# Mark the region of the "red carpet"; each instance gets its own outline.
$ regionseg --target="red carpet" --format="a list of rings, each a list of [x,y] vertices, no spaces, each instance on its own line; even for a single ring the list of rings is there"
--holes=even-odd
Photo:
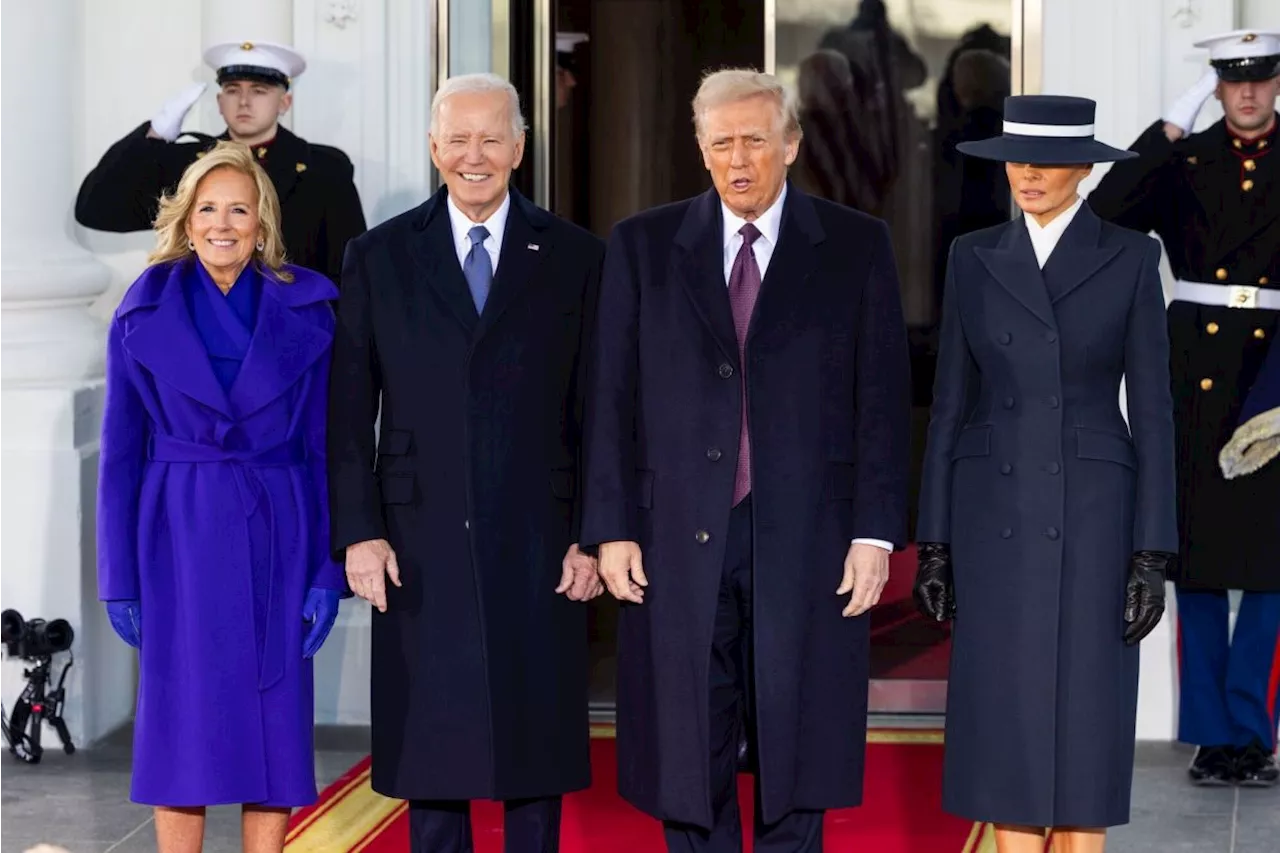
[[[943,680],[947,678],[950,655],[950,624],[939,624],[924,617],[918,611],[912,597],[916,568],[916,549],[912,546],[891,556],[890,576],[879,603],[871,612],[872,628],[871,677],[881,679],[906,679]]]
[[[942,813],[940,807],[942,745],[939,732],[873,731],[868,749],[864,805],[827,814],[825,851],[874,851],[878,853],[961,853],[985,849],[984,828]],[[298,813],[292,818],[288,853],[316,850],[370,853],[408,853],[407,814],[403,803],[383,798],[368,789],[368,759],[325,790],[318,805]],[[592,742],[594,787],[565,798],[562,820],[562,853],[650,853],[664,850],[660,824],[630,806],[617,796],[615,742],[605,729]],[[472,811],[477,853],[502,853],[502,809],[500,803],[477,803]],[[747,851],[751,849],[751,777],[740,777],[740,789]]]

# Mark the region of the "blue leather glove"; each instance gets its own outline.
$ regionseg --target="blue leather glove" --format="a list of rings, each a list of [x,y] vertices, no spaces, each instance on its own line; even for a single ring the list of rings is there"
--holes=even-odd
[[[340,595],[339,591],[315,587],[308,591],[303,608],[303,619],[313,625],[304,639],[304,658],[310,659],[316,654],[326,639],[338,615]]]
[[[139,600],[112,600],[105,603],[110,624],[117,635],[129,645],[135,648],[140,648],[141,612]]]

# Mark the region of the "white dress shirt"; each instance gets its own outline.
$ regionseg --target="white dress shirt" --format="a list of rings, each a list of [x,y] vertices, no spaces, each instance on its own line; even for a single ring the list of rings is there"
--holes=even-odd
[[[473,221],[456,206],[452,197],[447,197],[447,206],[460,268],[464,265],[466,257],[471,249],[470,229],[481,224],[490,232],[481,245],[489,254],[493,273],[496,278],[501,246],[512,199],[508,192],[499,208],[484,221],[478,223]]]
[[[785,183],[778,199],[753,222],[760,234],[751,246],[762,280],[766,274],[768,266],[778,242],[781,221],[787,190]],[[735,260],[744,240],[739,231],[747,222],[730,210],[722,201],[722,213],[724,224],[724,276],[727,287]],[[858,538],[853,540],[853,544],[870,544],[890,552],[894,551],[892,543],[876,539]]]
[[[1030,214],[1024,214],[1024,219],[1040,269],[1043,269],[1048,259],[1083,203],[1084,199],[1078,196],[1072,207],[1059,215],[1042,228]]]

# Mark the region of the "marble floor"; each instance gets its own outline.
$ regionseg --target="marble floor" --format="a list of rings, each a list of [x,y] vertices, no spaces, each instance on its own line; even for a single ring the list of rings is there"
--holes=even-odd
[[[130,733],[126,729],[95,746],[67,757],[54,747],[37,766],[22,765],[6,753],[0,755],[0,853],[21,853],[38,842],[56,843],[72,853],[141,853],[155,850],[154,830],[148,809],[128,802]],[[1190,754],[1184,747],[1145,742],[1138,747],[1131,823],[1112,832],[1107,849],[1112,853],[1273,853],[1280,848],[1280,790],[1195,789],[1186,784],[1184,771]],[[317,730],[317,771],[324,786],[367,753],[368,730],[339,728]],[[237,808],[210,809],[205,853],[233,853],[240,850]],[[917,853],[953,853],[921,850]]]

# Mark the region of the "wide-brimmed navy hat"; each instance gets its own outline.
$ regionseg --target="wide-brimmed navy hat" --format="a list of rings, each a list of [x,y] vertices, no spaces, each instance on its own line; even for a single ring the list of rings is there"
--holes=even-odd
[[[967,155],[985,159],[1018,163],[1070,165],[1110,162],[1137,157],[1136,153],[1112,147],[1094,139],[1096,103],[1088,98],[1050,95],[1022,95],[1007,97],[1004,103],[1003,134],[994,138],[957,144],[957,150]]]

